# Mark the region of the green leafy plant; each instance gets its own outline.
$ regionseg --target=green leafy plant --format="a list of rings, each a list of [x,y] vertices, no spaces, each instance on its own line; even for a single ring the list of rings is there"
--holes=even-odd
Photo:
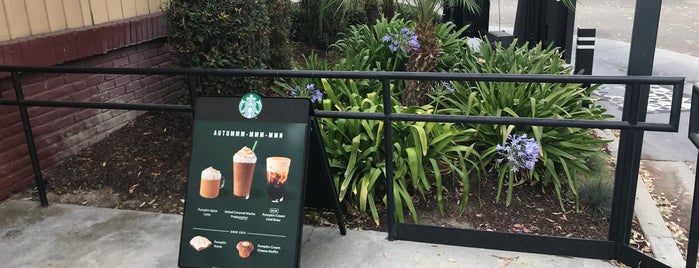
[[[363,3],[358,1],[336,0],[301,0],[299,4],[299,13],[297,13],[298,31],[295,35],[302,41],[320,47],[325,47],[333,43],[339,38],[339,34],[345,32],[350,25],[366,22],[366,16],[363,11],[364,10]]]
[[[178,66],[185,67],[217,68],[262,69],[266,68],[270,58],[269,38],[270,30],[268,14],[264,1],[248,0],[227,0],[223,1],[172,1],[164,13],[169,36],[169,43]],[[244,78],[202,77],[199,84],[199,89],[203,94],[212,95],[236,95],[259,89],[262,82],[260,79]]]
[[[609,156],[603,153],[599,153],[592,156],[588,159],[587,164],[591,171],[589,174],[583,175],[578,186],[579,198],[582,207],[588,211],[593,217],[602,218],[609,217],[611,213],[611,209],[614,187],[613,176],[608,163]]]
[[[268,13],[270,20],[270,33],[269,37],[270,47],[270,58],[268,66],[273,69],[291,69],[292,65],[292,46],[290,42],[292,21],[292,4],[290,0],[267,0]]]
[[[492,82],[484,82],[462,83],[454,82],[455,92],[453,98],[444,99],[445,112],[453,114],[492,116],[601,120],[609,117],[601,107],[595,105],[587,106],[582,103],[594,103],[588,94],[594,88],[582,88],[580,84]],[[508,136],[515,134],[525,134],[534,138],[541,148],[539,161],[530,177],[530,184],[539,183],[544,186],[552,185],[563,209],[562,189],[565,184],[577,199],[577,173],[589,173],[589,169],[585,164],[586,158],[598,151],[599,145],[608,142],[592,136],[589,130],[569,127],[556,127],[496,125],[471,124],[467,127],[477,129],[478,148],[482,151],[485,166],[498,167],[492,163],[497,157],[497,145],[505,142]],[[539,45],[532,49],[515,46],[504,47],[500,44],[492,45],[485,39],[480,46],[480,50],[475,50],[465,47],[462,70],[481,73],[572,74],[572,67],[565,65],[561,58],[559,51],[550,47],[546,48]],[[506,180],[500,179],[498,183],[500,188],[507,182],[510,197],[513,178]],[[506,176],[514,175],[501,166],[497,171]]]
[[[456,125],[430,122],[406,122],[398,121],[391,124],[394,140],[392,151],[394,170],[394,200],[398,221],[405,221],[405,214],[412,215],[413,221],[417,222],[417,212],[414,206],[414,198],[419,197],[424,198],[427,191],[433,191],[437,194],[438,206],[443,212],[443,185],[445,178],[442,174],[451,174],[451,179],[456,180],[462,185],[461,210],[463,211],[468,201],[469,185],[469,175],[480,172],[477,164],[480,156],[474,149],[471,141],[476,131],[456,127]],[[321,119],[324,144],[330,161],[330,165],[335,172],[333,177],[337,186],[340,199],[346,201],[351,200],[360,212],[369,212],[378,225],[378,202],[388,203],[385,186],[385,169],[384,126],[383,121],[346,119]],[[322,105],[316,107],[325,110],[377,113],[383,112],[383,96],[381,96],[381,85],[378,81],[334,79],[312,79],[294,78],[287,81],[277,83],[277,93],[288,96],[298,85],[312,85],[323,93]],[[433,106],[413,107],[403,107],[397,99],[395,94],[391,94],[392,113],[414,113],[423,114],[434,113]],[[328,64],[312,54],[306,60],[306,68],[317,70],[327,70]],[[392,91],[398,90],[393,86]]]

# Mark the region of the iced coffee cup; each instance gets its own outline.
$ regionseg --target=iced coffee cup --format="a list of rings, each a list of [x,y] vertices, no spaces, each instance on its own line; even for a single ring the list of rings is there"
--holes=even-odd
[[[218,197],[220,189],[223,189],[224,184],[221,178],[221,174],[219,170],[217,170],[212,167],[208,167],[201,172],[200,191],[200,196],[204,198],[212,199]]]
[[[243,199],[248,199],[250,195],[251,184],[257,159],[254,152],[248,147],[245,146],[233,155],[233,179],[234,183],[233,188],[233,192],[235,197]]]
[[[267,179],[267,191],[269,200],[275,203],[283,202],[285,193],[285,184],[287,180],[290,164],[291,159],[284,157],[269,157],[266,159]]]

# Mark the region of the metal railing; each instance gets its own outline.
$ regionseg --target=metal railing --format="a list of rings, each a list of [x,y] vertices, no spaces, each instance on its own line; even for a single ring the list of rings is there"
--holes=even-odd
[[[372,113],[329,111],[315,111],[317,117],[380,120],[387,126],[394,121],[411,121],[498,124],[529,126],[572,127],[595,129],[617,129],[621,132],[615,175],[614,192],[608,240],[593,240],[480,231],[476,230],[447,228],[395,222],[395,203],[388,201],[388,240],[395,239],[537,253],[604,259],[615,259],[632,266],[663,267],[667,266],[629,246],[639,166],[644,131],[678,132],[684,77],[540,75],[384,72],[360,72],[261,70],[99,68],[0,66],[0,72],[10,72],[17,99],[0,99],[0,105],[11,105],[19,107],[36,182],[42,205],[47,205],[45,189],[27,110],[31,106],[138,110],[192,112],[196,104],[196,81],[199,76],[264,77],[288,77],[355,79],[371,79],[381,81],[383,96],[389,96],[391,80],[473,81],[543,83],[616,84],[626,85],[622,117],[620,121],[575,120],[566,119],[412,114],[392,113],[390,109],[384,109],[384,113]],[[24,98],[20,73],[134,74],[139,75],[177,75],[186,77],[190,101],[190,105],[72,102],[42,100],[29,100]],[[650,123],[645,121],[650,85],[663,85],[672,87],[673,95],[668,123]],[[387,171],[385,181],[387,200],[393,200],[393,173]],[[392,128],[384,128],[384,147],[391,148],[393,143]],[[692,123],[697,121],[697,96],[695,87],[692,109]],[[693,125],[690,137],[699,147],[699,126]],[[387,153],[385,157],[386,170],[393,171],[392,153]],[[697,230],[690,230],[690,242],[695,244],[692,252],[696,252]],[[390,98],[383,97],[384,107],[391,107]]]

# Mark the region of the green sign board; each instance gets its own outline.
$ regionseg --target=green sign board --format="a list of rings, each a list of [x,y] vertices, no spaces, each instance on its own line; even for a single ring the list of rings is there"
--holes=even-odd
[[[298,267],[299,259],[301,224],[303,212],[305,182],[307,167],[307,150],[309,139],[309,123],[310,105],[307,99],[260,98],[257,94],[251,93],[240,98],[204,97],[197,99],[191,156],[179,255],[179,267]]]

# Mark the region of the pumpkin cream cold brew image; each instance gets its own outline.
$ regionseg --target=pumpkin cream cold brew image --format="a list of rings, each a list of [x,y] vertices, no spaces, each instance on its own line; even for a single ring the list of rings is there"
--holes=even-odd
[[[279,203],[284,200],[285,192],[285,186],[288,176],[291,159],[286,157],[269,157],[266,159],[267,179],[267,191],[269,200],[275,203]]]
[[[233,155],[233,192],[235,197],[242,199],[249,199],[253,176],[257,158],[254,152],[246,146],[245,146]]]
[[[211,199],[218,197],[219,191],[223,188],[224,184],[220,171],[210,166],[201,172],[200,190],[199,192],[201,197]]]

